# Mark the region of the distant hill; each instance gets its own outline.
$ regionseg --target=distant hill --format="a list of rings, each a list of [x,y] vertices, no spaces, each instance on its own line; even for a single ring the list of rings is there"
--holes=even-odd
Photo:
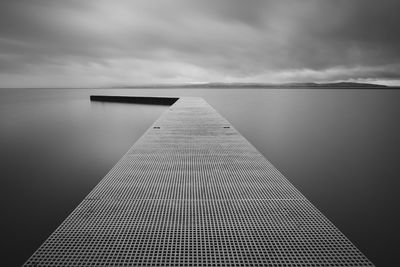
[[[182,84],[164,84],[144,85],[122,86],[116,86],[116,88],[271,88],[269,89],[278,88],[319,88],[323,89],[336,88],[389,88],[388,86],[375,84],[365,83],[346,82],[328,83],[318,83],[311,82],[307,83],[275,83],[277,84],[269,83],[204,83]]]

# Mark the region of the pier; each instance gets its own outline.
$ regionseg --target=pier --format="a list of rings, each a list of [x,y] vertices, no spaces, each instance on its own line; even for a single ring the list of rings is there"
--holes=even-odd
[[[371,262],[252,145],[225,119],[202,98],[184,97],[172,100],[160,99],[156,101],[172,104],[129,150],[78,206],[26,262],[24,266],[374,266]],[[114,98],[115,101],[130,102],[128,98]],[[100,97],[91,100],[102,101]]]

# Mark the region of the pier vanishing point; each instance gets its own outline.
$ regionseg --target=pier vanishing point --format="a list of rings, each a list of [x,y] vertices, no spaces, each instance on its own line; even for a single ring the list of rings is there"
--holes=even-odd
[[[267,160],[226,120],[201,98],[184,97],[179,99],[155,122],[65,220],[26,262],[24,266],[374,266],[371,262]]]

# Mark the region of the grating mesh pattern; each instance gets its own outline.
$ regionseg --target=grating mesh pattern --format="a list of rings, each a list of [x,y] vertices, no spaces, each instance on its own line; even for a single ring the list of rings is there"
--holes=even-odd
[[[201,98],[181,98],[162,115],[72,213],[32,256],[24,265],[29,266],[372,266],[371,262],[291,184],[249,143],[222,117]]]

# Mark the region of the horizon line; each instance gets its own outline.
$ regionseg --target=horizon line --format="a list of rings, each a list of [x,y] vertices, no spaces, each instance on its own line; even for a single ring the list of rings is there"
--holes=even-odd
[[[400,88],[399,84],[394,86],[374,83],[356,82],[350,82],[342,81],[340,82],[295,82],[275,83],[253,82],[199,82],[177,83],[153,83],[122,85],[107,85],[95,86],[53,87],[43,87],[38,86],[32,87],[0,87],[0,89],[127,89],[131,88],[134,89],[179,88],[211,88],[251,88],[280,89],[291,88],[308,89],[306,88],[315,89],[368,89],[396,89]]]

